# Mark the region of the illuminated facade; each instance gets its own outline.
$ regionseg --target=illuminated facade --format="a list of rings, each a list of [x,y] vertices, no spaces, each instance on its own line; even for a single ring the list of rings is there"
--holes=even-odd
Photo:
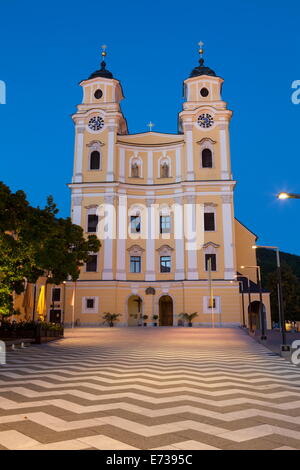
[[[176,326],[181,324],[180,313],[198,312],[193,320],[194,326],[207,326],[213,323],[218,326],[236,326],[243,323],[242,297],[236,275],[241,273],[240,265],[256,265],[256,253],[251,248],[257,237],[234,218],[233,196],[236,183],[231,172],[229,126],[232,115],[221,95],[223,80],[205,65],[201,52],[199,64],[184,82],[184,99],[183,108],[178,117],[178,134],[154,133],[150,122],[148,133],[128,134],[127,123],[120,106],[123,96],[122,86],[106,68],[104,59],[101,68],[80,84],[83,90],[83,99],[73,116],[75,135],[74,173],[70,186],[72,197],[72,222],[82,226],[86,235],[94,233],[100,237],[102,245],[98,254],[91,254],[91,259],[81,270],[80,278],[76,284],[68,281],[62,289],[58,300],[54,301],[49,289],[48,314],[50,320],[50,311],[60,311],[66,324],[100,325],[104,311],[121,314],[117,324],[123,326],[147,325]],[[264,294],[267,320],[270,326],[269,295]],[[208,285],[209,265],[211,269],[213,300]],[[256,271],[250,270],[244,273],[254,281]],[[258,299],[257,289],[253,286],[252,300]],[[246,324],[248,303],[244,296]],[[196,240],[191,238],[196,232]]]

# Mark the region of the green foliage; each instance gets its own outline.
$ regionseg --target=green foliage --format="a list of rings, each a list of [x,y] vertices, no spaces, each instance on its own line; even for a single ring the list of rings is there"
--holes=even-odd
[[[100,247],[100,242],[94,234],[85,238],[82,227],[72,224],[70,217],[65,219],[56,217],[58,210],[52,196],[48,197],[46,206],[42,209],[30,206],[23,191],[12,193],[6,185],[0,182],[0,315],[4,316],[13,314],[13,296],[24,291],[25,282],[35,283],[40,276],[47,276],[47,283],[60,284],[69,277],[74,281],[78,279],[80,266],[88,260],[90,252],[96,253]]]
[[[300,320],[300,256],[280,252],[282,279],[283,296],[285,315],[286,320]],[[264,249],[257,249],[257,260],[262,269],[262,284],[264,288],[268,290],[270,294],[272,317],[273,321],[278,321],[279,317],[278,312],[277,278],[276,261],[276,256],[275,251]]]
[[[191,323],[193,319],[197,316],[198,316],[197,312],[194,312],[190,314],[186,313],[180,313],[179,316],[182,320],[187,322],[190,323]]]
[[[104,312],[103,316],[104,322],[103,321],[104,325],[106,322],[111,328],[114,324],[114,322],[116,322],[120,316],[120,314],[113,314],[108,312]]]

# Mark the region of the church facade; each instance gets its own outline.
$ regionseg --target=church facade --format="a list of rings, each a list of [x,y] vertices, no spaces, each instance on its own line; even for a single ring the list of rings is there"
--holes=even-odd
[[[253,287],[256,279],[254,269],[240,266],[256,266],[256,254],[252,247],[257,237],[234,217],[234,189],[236,184],[231,171],[229,128],[232,115],[221,95],[223,79],[205,65],[201,49],[199,63],[184,82],[184,103],[178,118],[178,134],[153,133],[151,122],[147,133],[129,134],[126,121],[120,106],[123,96],[122,85],[107,69],[103,58],[101,68],[80,83],[83,91],[83,100],[72,117],[75,125],[75,146],[73,179],[69,185],[72,199],[72,221],[82,227],[86,235],[95,234],[102,240],[99,253],[92,253],[89,262],[82,267],[79,280],[75,283],[68,281],[63,285],[48,289],[47,316],[51,321],[57,311],[65,324],[100,326],[104,312],[120,314],[116,324],[120,326],[177,326],[182,324],[181,313],[196,313],[192,321],[194,326],[237,326],[248,323],[248,296],[242,294],[246,284],[238,276],[248,276]],[[267,322],[270,327],[269,295],[264,292],[263,299]],[[251,302],[258,300],[258,290],[253,288]]]

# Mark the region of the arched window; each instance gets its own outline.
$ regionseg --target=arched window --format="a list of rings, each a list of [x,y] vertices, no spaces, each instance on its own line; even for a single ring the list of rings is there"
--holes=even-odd
[[[169,166],[167,162],[163,162],[160,168],[160,177],[163,178],[168,178],[169,176]]]
[[[206,148],[202,150],[202,167],[205,168],[212,168],[212,151],[208,148]]]
[[[95,150],[91,152],[90,159],[90,169],[93,170],[99,170],[100,168],[100,152],[96,150]]]

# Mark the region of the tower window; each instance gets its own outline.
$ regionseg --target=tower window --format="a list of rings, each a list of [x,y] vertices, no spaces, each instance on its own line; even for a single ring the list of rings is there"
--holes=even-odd
[[[208,261],[211,260],[211,271],[216,271],[216,254],[205,254],[205,268],[207,272],[208,270]]]
[[[90,157],[90,169],[93,170],[99,170],[100,168],[100,152],[98,151],[92,151]]]
[[[140,273],[141,271],[141,257],[139,256],[131,256],[130,259],[130,272],[133,273]]]
[[[88,230],[86,230],[90,233],[95,233],[97,230],[98,220],[98,216],[95,214],[89,214],[88,217]]]
[[[171,272],[171,256],[161,256],[160,259],[160,272],[163,273],[167,273]]]
[[[103,93],[101,89],[97,89],[94,94],[94,97],[97,99],[101,99],[101,98],[103,95]]]
[[[86,272],[96,272],[97,270],[97,255],[90,255],[89,259],[86,264]]]
[[[212,168],[212,152],[210,149],[206,148],[202,150],[202,167],[205,168]]]
[[[207,231],[214,231],[215,229],[215,215],[212,211],[211,213],[207,212],[208,213],[204,213],[204,230]]]
[[[209,94],[209,92],[207,88],[203,87],[200,91],[201,96],[203,97],[207,97]]]

